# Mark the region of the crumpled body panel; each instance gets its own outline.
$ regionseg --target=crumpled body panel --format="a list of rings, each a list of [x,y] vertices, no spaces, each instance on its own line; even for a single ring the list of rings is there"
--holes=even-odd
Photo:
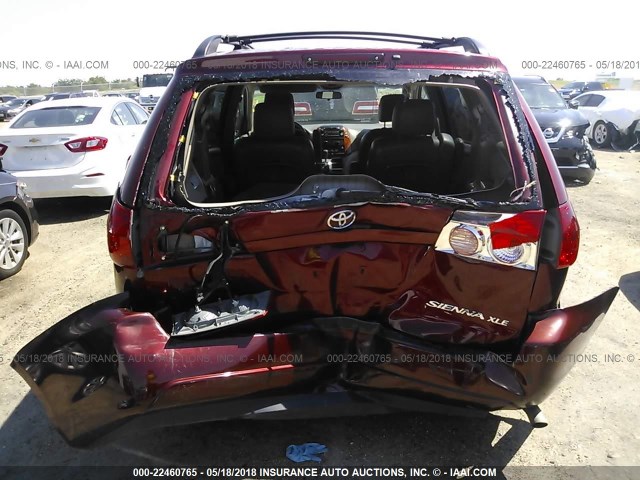
[[[498,353],[483,349],[426,342],[373,321],[344,317],[300,317],[294,321],[264,318],[255,328],[262,333],[240,333],[185,342],[170,337],[151,313],[137,313],[127,309],[128,295],[123,294],[98,302],[66,318],[24,347],[11,364],[28,382],[67,441],[75,445],[85,445],[102,436],[136,428],[205,421],[214,419],[295,416],[309,408],[329,416],[343,410],[351,413],[411,409],[432,404],[481,411],[522,408],[540,403],[573,365],[573,356],[582,350],[604,316],[618,290],[614,288],[579,306],[542,312],[535,316],[536,326],[521,346],[512,352]]]

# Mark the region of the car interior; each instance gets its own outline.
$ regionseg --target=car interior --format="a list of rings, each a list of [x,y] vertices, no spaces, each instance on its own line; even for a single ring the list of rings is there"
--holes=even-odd
[[[293,194],[304,180],[314,175],[367,175],[388,186],[407,190],[414,194],[422,193],[455,196],[464,196],[493,201],[508,200],[514,188],[513,169],[492,88],[484,79],[464,80],[458,82],[413,82],[402,85],[377,85],[372,83],[276,82],[234,83],[206,85],[201,88],[189,120],[186,142],[178,161],[182,177],[178,195],[186,202],[198,206],[260,201]]]

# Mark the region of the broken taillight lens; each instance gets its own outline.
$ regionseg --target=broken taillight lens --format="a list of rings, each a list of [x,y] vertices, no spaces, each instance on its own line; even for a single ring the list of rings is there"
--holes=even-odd
[[[570,266],[576,261],[579,249],[580,234],[578,221],[569,201],[559,206],[560,219],[562,235],[562,241],[558,261],[558,268],[565,268]]]
[[[108,249],[114,264],[124,267],[133,267],[135,263],[132,251],[131,242],[131,231],[132,215],[133,211],[120,203],[116,195],[113,200],[107,223],[107,231]]]
[[[454,254],[461,257],[472,258],[483,261],[532,270],[536,268],[538,245],[546,211],[542,210],[537,210],[513,214],[504,214],[483,212],[461,211],[456,212],[449,223],[445,226],[436,243],[436,250]]]

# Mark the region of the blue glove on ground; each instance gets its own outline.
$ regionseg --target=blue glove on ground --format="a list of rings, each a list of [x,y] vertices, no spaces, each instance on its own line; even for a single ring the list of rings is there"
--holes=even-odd
[[[306,443],[301,445],[290,445],[287,447],[286,454],[287,458],[295,462],[313,461],[320,462],[321,458],[316,455],[327,452],[327,446],[317,443]]]

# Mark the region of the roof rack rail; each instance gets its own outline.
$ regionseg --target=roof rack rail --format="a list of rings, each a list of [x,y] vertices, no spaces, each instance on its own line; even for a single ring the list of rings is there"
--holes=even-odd
[[[213,35],[204,40],[195,51],[193,57],[201,57],[210,55],[218,52],[218,48],[223,44],[233,46],[235,50],[251,48],[252,43],[290,40],[323,39],[365,40],[413,45],[426,49],[438,49],[454,47],[463,47],[466,52],[478,54],[488,54],[485,47],[479,42],[469,37],[440,38],[391,33],[348,31],[311,31],[309,32],[298,32],[263,34],[242,36],[230,35]]]

